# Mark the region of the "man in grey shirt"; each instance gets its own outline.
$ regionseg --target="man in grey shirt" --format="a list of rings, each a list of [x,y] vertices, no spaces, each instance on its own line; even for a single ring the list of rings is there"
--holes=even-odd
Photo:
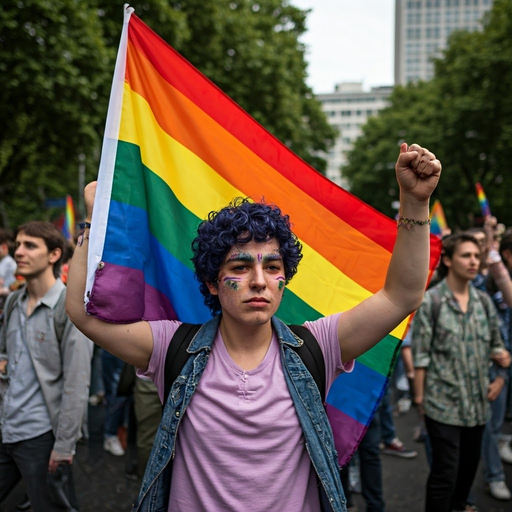
[[[5,305],[3,325],[0,334],[0,369],[0,504],[23,477],[33,512],[63,510],[55,503],[51,489],[52,475],[64,471],[69,472],[77,442],[80,436],[88,396],[92,343],[80,333],[68,319],[64,310],[66,287],[58,277],[64,242],[62,234],[51,223],[36,221],[21,225],[17,232],[15,258],[17,265],[17,273],[26,279],[26,286],[10,295]],[[72,510],[77,506],[72,503],[66,510]],[[69,497],[72,502],[75,494],[72,490]]]

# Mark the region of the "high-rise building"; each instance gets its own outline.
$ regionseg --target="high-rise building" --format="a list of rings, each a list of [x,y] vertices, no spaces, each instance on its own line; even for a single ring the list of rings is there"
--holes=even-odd
[[[440,56],[442,51],[446,46],[448,38],[453,31],[458,29],[473,30],[481,28],[482,15],[492,7],[493,0],[396,0],[395,25],[395,84],[403,84],[413,81],[430,79],[433,75],[434,69],[430,58]]]
[[[354,142],[362,133],[361,127],[367,122],[368,118],[377,114],[379,110],[387,106],[387,99],[392,91],[392,86],[374,87],[369,92],[363,90],[362,83],[341,83],[336,85],[334,92],[316,95],[320,102],[330,124],[337,128],[339,133],[334,145],[328,153],[322,155],[327,161],[326,176],[342,187],[347,188],[347,183],[342,176],[341,167],[346,164],[347,153],[351,150]]]

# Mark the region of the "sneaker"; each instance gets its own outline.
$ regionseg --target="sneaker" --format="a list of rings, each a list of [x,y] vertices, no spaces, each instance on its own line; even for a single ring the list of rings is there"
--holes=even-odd
[[[31,508],[31,504],[27,495],[25,494],[21,501],[18,503],[16,507],[16,511],[26,511],[30,509]]]
[[[404,445],[399,439],[395,437],[389,444],[386,444],[382,450],[382,452],[389,455],[393,455],[404,458],[413,458],[417,456],[417,452],[413,450],[406,449]]]
[[[402,397],[404,398],[399,399],[397,405],[398,411],[400,414],[404,414],[408,412],[410,410],[412,403],[411,399],[407,397]]]
[[[499,444],[499,454],[502,461],[507,463],[512,464],[512,450],[509,443],[506,441],[500,441]]]
[[[489,491],[492,497],[499,500],[510,500],[512,496],[510,491],[504,481],[496,481],[494,482],[489,482]]]
[[[120,456],[124,455],[125,451],[123,448],[119,439],[117,436],[111,436],[104,439],[103,449],[108,452],[116,456]]]

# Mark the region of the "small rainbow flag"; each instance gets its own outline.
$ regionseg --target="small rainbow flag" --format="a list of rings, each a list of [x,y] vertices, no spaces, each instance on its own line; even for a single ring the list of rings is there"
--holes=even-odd
[[[478,199],[481,209],[483,217],[486,218],[491,216],[491,212],[490,208],[489,203],[486,196],[482,186],[480,183],[476,183],[475,186]]]
[[[62,230],[64,237],[68,240],[72,242],[74,241],[75,229],[75,213],[73,201],[71,196],[67,194],[66,199],[66,205],[64,221]]]
[[[448,228],[443,208],[440,201],[436,200],[433,205],[431,211],[430,215],[431,219],[431,233],[441,238],[443,234]]]
[[[168,318],[200,324],[211,318],[193,275],[191,243],[199,223],[210,211],[222,208],[235,197],[244,196],[277,204],[290,216],[294,231],[303,244],[303,259],[298,273],[287,287],[278,315],[286,323],[301,323],[350,308],[382,288],[396,235],[396,223],[340,188],[309,166],[275,138],[153,32],[127,7],[113,82],[92,223],[85,302],[89,313],[109,322],[128,322]],[[354,372],[340,376],[333,385],[327,399],[327,409],[332,423],[341,464],[347,462],[363,435],[389,379],[407,324],[406,320],[376,346],[358,359]],[[435,268],[439,254],[439,240],[432,236],[431,269]]]

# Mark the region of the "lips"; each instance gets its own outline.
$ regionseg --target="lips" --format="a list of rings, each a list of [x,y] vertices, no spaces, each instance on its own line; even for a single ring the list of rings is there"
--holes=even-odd
[[[266,299],[262,298],[253,298],[246,301],[245,301],[246,303],[257,304],[266,304],[270,302]]]

